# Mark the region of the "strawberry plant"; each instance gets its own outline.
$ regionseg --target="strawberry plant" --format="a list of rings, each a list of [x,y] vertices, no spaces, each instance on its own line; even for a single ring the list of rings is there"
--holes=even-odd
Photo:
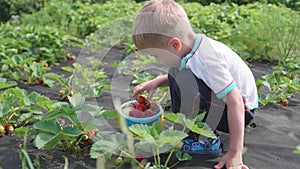
[[[99,97],[102,95],[102,91],[105,89],[110,89],[111,87],[112,86],[108,85],[107,86],[108,78],[103,69],[99,69],[99,66],[106,64],[94,58],[88,58],[91,65],[92,66],[87,66],[77,63],[73,63],[73,68],[71,67],[63,67],[62,69],[71,73],[73,73],[72,82],[73,88],[75,93],[79,93],[86,97]]]
[[[0,93],[0,125],[4,128],[7,133],[13,132],[15,127],[20,127],[39,120],[43,117],[43,112],[50,110],[50,105],[55,102],[35,92],[29,94],[23,89],[17,87],[6,89]]]
[[[58,83],[56,83],[61,89],[59,91],[59,95],[61,98],[62,99],[66,101],[67,99],[68,101],[68,97],[72,97],[74,95],[74,91],[72,87],[71,81],[73,77],[73,75],[66,77],[65,77],[64,73],[63,75],[59,75],[54,73],[48,73],[44,75],[47,78],[45,79],[51,78],[49,79],[53,79]]]
[[[26,55],[20,55],[14,55],[10,58],[4,59],[0,62],[3,64],[2,67],[1,71],[3,72],[4,76],[9,77],[26,84],[32,84],[36,83],[44,85],[53,86],[53,81],[49,80],[48,80],[44,77],[44,73],[50,70],[50,69],[47,65],[46,61],[41,61],[37,62],[33,59],[35,58],[26,57]]]
[[[34,123],[33,128],[29,130],[31,134],[36,135],[34,141],[36,147],[40,149],[40,148],[45,147],[51,149],[58,145],[62,151],[82,151],[84,150],[80,144],[83,141],[87,141],[93,137],[91,136],[96,134],[97,127],[100,125],[105,125],[106,119],[112,116],[113,112],[104,110],[100,107],[93,105],[85,104],[85,98],[80,95],[76,94],[71,98],[70,96],[69,99],[70,103],[62,102],[57,102],[52,104],[47,114],[43,116],[40,120]],[[59,118],[67,118],[71,125],[63,125],[59,123]],[[79,119],[83,113],[87,113],[91,118],[83,120]],[[17,131],[19,136],[22,136],[24,134],[24,130],[28,130],[28,128],[22,128]],[[92,131],[93,133],[89,132]]]
[[[102,132],[97,134],[95,140],[97,141],[91,146],[90,154],[92,158],[96,158],[100,157],[104,155],[107,161],[111,160],[113,154],[117,154],[116,160],[118,159],[118,163],[116,162],[113,164],[107,162],[108,165],[116,166],[120,167],[124,162],[128,158],[132,160],[132,166],[137,165],[142,168],[160,167],[161,168],[172,168],[181,161],[189,160],[192,158],[187,154],[182,154],[177,148],[181,142],[181,140],[188,136],[184,131],[187,128],[197,133],[201,134],[205,136],[214,138],[216,136],[205,123],[201,122],[205,114],[199,114],[196,118],[192,119],[188,119],[185,115],[180,113],[175,114],[171,113],[169,114],[165,114],[165,119],[172,123],[176,123],[180,124],[184,126],[184,130],[180,130],[170,129],[164,130],[161,125],[156,122],[152,123],[152,126],[141,124],[135,124],[124,130],[125,133],[110,133],[112,132],[104,133]],[[179,161],[169,166],[169,161],[171,157],[174,152]],[[170,153],[167,158],[163,163],[160,158],[160,153],[168,153],[166,152]],[[147,158],[142,155],[151,153],[153,156],[153,162],[147,162]],[[121,162],[120,156],[123,160]],[[126,131],[129,129],[130,132]]]
[[[29,58],[34,58],[35,61],[46,61],[49,66],[66,60],[64,56],[66,56],[67,52],[66,50],[68,47],[75,46],[81,47],[80,42],[81,41],[76,38],[68,35],[64,32],[54,28],[47,26],[48,27],[43,27],[28,25],[12,25],[8,23],[0,25],[1,30],[2,30],[0,34],[2,47],[6,50],[0,51],[0,56],[6,59],[10,59],[14,55],[23,55],[24,59],[25,60]],[[72,43],[67,43],[66,40],[72,40]]]
[[[280,103],[285,106],[287,106],[289,98],[293,97],[296,93],[300,93],[299,70],[300,65],[296,58],[296,57],[293,58],[285,60],[286,64],[274,66],[274,70],[273,73],[264,76],[256,81],[257,86],[258,90],[264,86],[270,91],[267,93],[259,93],[259,98],[260,102],[264,105],[268,103],[269,102],[274,101]]]

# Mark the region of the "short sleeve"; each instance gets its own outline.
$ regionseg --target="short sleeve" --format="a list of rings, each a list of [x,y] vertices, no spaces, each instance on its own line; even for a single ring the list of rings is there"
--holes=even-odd
[[[236,87],[236,82],[234,81],[229,69],[229,67],[225,57],[221,53],[217,53],[214,49],[215,46],[213,46],[207,37],[203,36],[202,42],[195,54],[191,59],[189,59],[186,66],[191,69],[191,70],[198,78],[203,80],[206,84],[207,86],[211,88],[214,93],[216,94],[219,99],[222,98],[227,95],[230,91]]]

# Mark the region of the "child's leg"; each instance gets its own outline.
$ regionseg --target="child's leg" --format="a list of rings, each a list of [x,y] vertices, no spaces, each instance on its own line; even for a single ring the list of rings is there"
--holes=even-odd
[[[213,130],[217,129],[224,132],[229,132],[227,120],[226,106],[222,100],[216,98],[216,96],[206,84],[201,80],[195,77],[192,72],[188,69],[184,69],[179,72],[173,69],[169,71],[169,85],[171,94],[172,104],[172,112],[180,112],[192,117],[197,115],[196,113],[199,109],[206,109],[207,113],[204,120],[211,128]],[[195,97],[199,99],[195,100]]]
[[[207,113],[204,120],[210,127],[213,130],[217,129],[217,130],[228,133],[229,129],[227,117],[227,108],[225,104],[222,100],[217,98],[210,88],[201,80],[194,76],[192,72],[188,69],[183,69],[182,71],[178,71],[175,67],[175,69],[170,69],[169,74],[169,85],[171,94],[172,106],[172,112],[180,112],[185,114],[188,116],[196,116],[196,112],[200,109],[206,109]],[[245,105],[245,126],[249,124],[254,117],[254,110],[249,110]],[[198,96],[197,100],[193,99]]]

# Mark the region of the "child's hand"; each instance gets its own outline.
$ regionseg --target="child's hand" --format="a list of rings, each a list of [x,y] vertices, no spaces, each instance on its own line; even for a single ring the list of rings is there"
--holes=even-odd
[[[242,155],[243,154],[239,153],[228,151],[224,156],[220,162],[216,165],[215,164],[214,169],[222,169],[225,165],[227,169],[250,169],[245,165],[243,164],[242,159]]]
[[[134,89],[132,97],[135,98],[139,95],[138,94],[146,90],[148,92],[148,96],[147,99],[150,100],[157,87],[157,84],[156,86],[153,80],[150,81],[146,82],[145,82],[141,84],[136,86]]]
[[[148,92],[148,96],[147,99],[150,100],[151,100],[152,96],[157,88],[162,86],[166,86],[168,82],[168,76],[166,73],[166,75],[159,77],[156,78],[147,82],[145,82],[141,84],[136,86],[134,89],[132,97],[135,98],[139,95],[138,94],[146,90]]]

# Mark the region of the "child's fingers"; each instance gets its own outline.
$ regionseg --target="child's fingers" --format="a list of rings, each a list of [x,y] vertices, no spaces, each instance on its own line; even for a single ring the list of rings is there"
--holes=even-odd
[[[242,165],[242,169],[249,169],[246,165]]]
[[[148,91],[148,94],[147,99],[150,100],[151,100],[152,97],[154,93],[154,91]]]
[[[214,166],[214,169],[221,169],[224,165],[225,167],[226,161],[225,160],[221,160],[218,164]]]
[[[135,87],[132,95],[132,98],[136,98],[139,93],[143,91],[143,90],[140,85],[139,85]]]

